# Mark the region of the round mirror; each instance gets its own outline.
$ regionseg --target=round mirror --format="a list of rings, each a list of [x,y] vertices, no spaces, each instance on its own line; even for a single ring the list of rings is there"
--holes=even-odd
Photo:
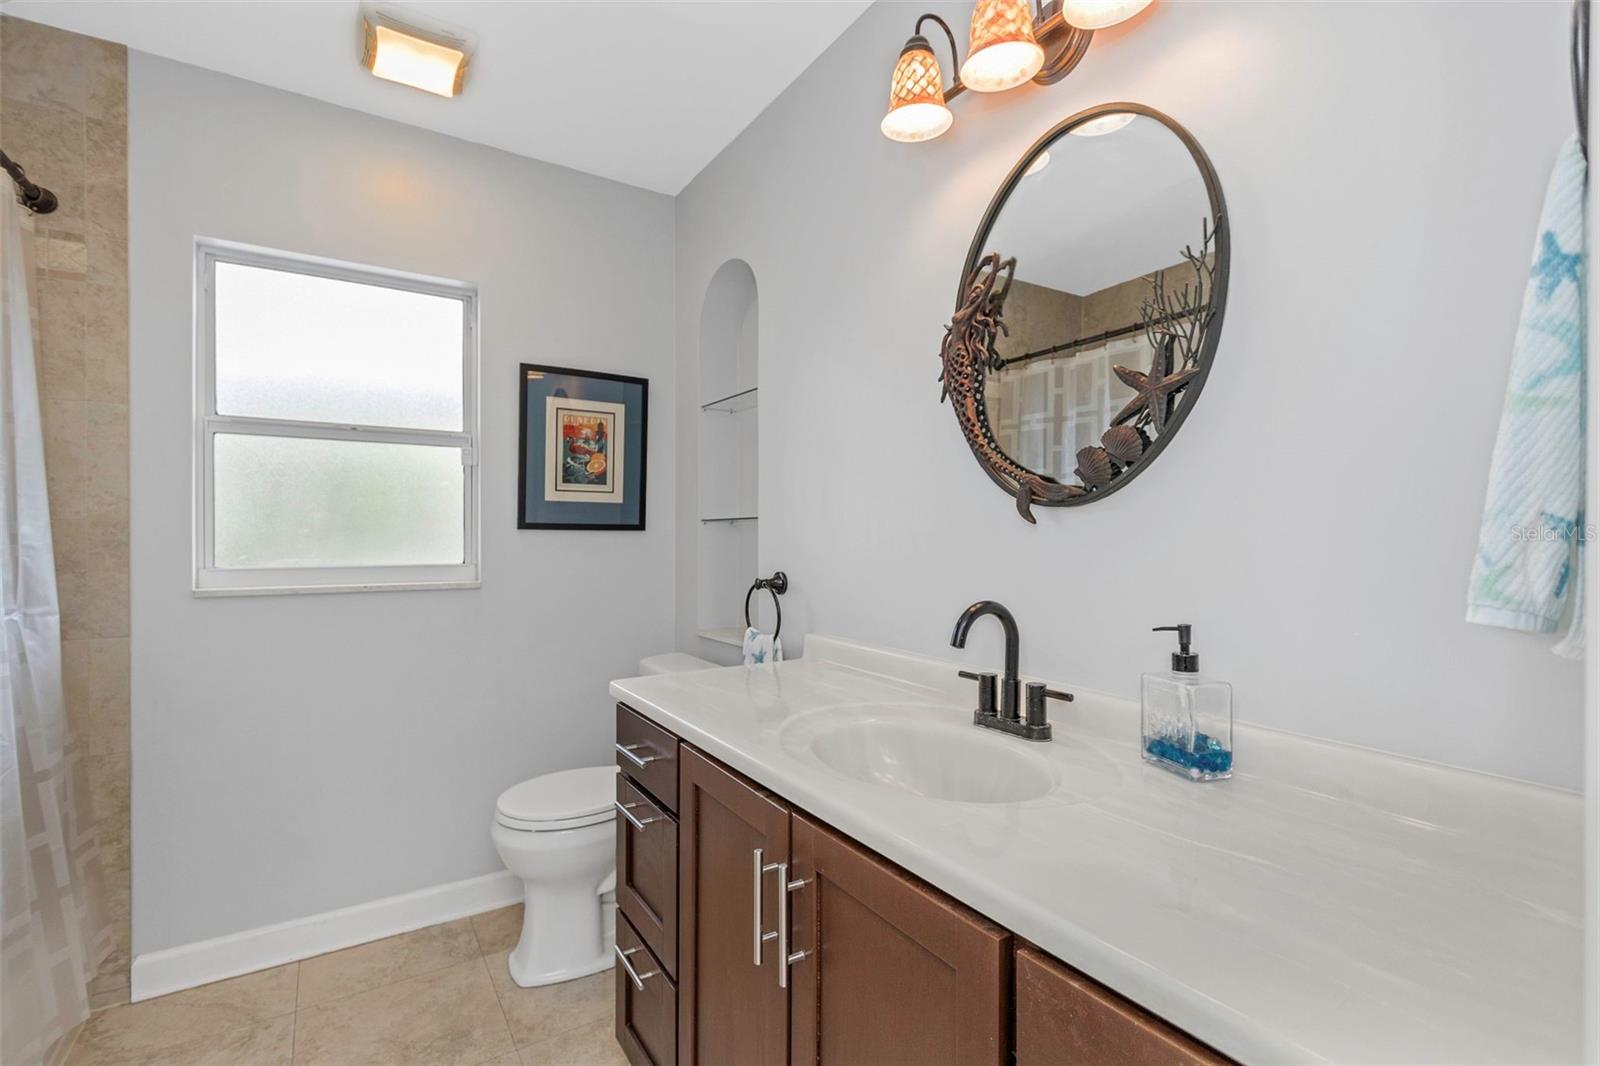
[[[965,264],[956,314],[944,340],[942,383],[978,461],[1031,522],[1033,505],[1070,506],[1091,502],[1123,487],[1169,443],[1199,396],[1216,350],[1227,286],[1229,243],[1222,193],[1215,172],[1195,139],[1172,119],[1143,105],[1120,103],[1092,108],[1063,121],[1032,146],[1006,178],[981,222]]]

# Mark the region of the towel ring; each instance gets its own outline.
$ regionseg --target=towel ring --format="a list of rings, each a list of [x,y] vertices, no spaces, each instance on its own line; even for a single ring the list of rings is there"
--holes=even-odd
[[[787,591],[788,581],[785,572],[777,571],[769,578],[756,579],[747,591],[744,609],[745,620],[747,628],[752,627],[750,608],[751,595],[759,589],[766,589],[771,593],[775,609],[776,618],[773,636],[775,642],[781,631],[782,618],[781,605],[778,597]]]

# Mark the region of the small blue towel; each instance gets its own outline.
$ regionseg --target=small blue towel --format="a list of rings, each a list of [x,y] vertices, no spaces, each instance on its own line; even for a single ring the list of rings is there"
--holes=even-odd
[[[1572,594],[1570,631],[1553,650],[1566,657],[1581,658],[1584,650],[1582,588],[1585,457],[1585,159],[1575,137],[1563,144],[1548,186],[1519,323],[1468,596],[1467,621],[1537,633],[1555,633]]]

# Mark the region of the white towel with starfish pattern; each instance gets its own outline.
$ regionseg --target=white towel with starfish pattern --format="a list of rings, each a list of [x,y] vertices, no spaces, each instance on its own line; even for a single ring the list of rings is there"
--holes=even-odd
[[[769,662],[778,662],[783,660],[783,650],[781,642],[774,634],[765,633],[753,627],[747,627],[743,641],[743,663],[748,666],[763,664]]]
[[[1492,463],[1477,552],[1469,587],[1467,620],[1536,633],[1554,633],[1570,604],[1571,622],[1567,636],[1553,649],[1557,654],[1578,659],[1584,652],[1582,591],[1585,427],[1585,335],[1584,279],[1586,263],[1584,204],[1586,161],[1575,136],[1563,145],[1548,187],[1514,347],[1507,393]]]

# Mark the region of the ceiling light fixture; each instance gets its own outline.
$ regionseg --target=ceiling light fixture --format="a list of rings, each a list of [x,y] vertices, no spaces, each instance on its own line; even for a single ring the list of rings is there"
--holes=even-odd
[[[1029,82],[1048,86],[1066,77],[1086,55],[1094,30],[1072,20],[1094,21],[1095,28],[1113,25],[1138,13],[1153,0],[1050,0],[1035,10],[1028,0],[977,0],[971,15],[968,58],[962,63],[950,26],[936,14],[924,14],[917,20],[914,33],[901,51],[892,75],[889,108],[879,128],[890,139],[908,143],[930,140],[948,131],[954,120],[947,104],[965,91],[1001,92]],[[949,41],[952,68],[961,72],[948,88],[943,85],[941,66],[921,27],[928,21],[937,23]],[[1121,126],[1108,124],[1107,128],[1094,131],[1108,133]]]
[[[431,27],[425,28],[399,18],[388,8],[371,8],[363,11],[363,65],[375,76],[445,97],[454,97],[460,93],[469,62],[470,42],[461,36]]]

